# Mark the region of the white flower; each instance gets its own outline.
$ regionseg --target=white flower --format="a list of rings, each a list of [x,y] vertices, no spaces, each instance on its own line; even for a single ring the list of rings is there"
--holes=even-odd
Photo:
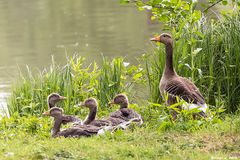
[[[150,10],[152,9],[152,6],[151,6],[146,5],[141,8],[145,9]]]

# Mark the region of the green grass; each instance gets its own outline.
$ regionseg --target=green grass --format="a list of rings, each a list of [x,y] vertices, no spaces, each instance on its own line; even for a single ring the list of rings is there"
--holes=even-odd
[[[240,33],[240,16],[239,14],[232,17],[228,17],[223,21],[213,25],[209,25],[209,29],[206,32],[205,38],[201,45],[203,49],[204,56],[200,56],[201,61],[205,62],[204,69],[205,69],[204,74],[207,75],[205,79],[204,85],[209,84],[209,88],[205,90],[208,91],[210,101],[214,101],[214,98],[219,100],[224,99],[224,103],[225,103],[229,112],[234,112],[239,109],[240,99],[239,94],[240,96],[240,89],[239,91],[240,83],[240,55],[238,54],[240,51],[240,45],[239,47],[240,39],[239,35]]]
[[[240,120],[238,116],[224,116],[224,121],[203,126],[195,130],[189,131],[185,131],[179,128],[180,125],[187,125],[190,121],[172,123],[168,131],[158,128],[162,123],[153,124],[152,122],[146,124],[140,128],[133,127],[125,131],[117,131],[114,135],[96,136],[89,138],[81,138],[77,139],[71,138],[50,138],[50,133],[51,123],[49,118],[33,117],[31,116],[26,118],[15,116],[10,119],[4,119],[0,122],[2,126],[0,130],[0,159],[211,159],[211,157],[218,157],[227,158],[237,156],[240,158],[239,152],[240,138]],[[181,130],[176,131],[176,127]]]

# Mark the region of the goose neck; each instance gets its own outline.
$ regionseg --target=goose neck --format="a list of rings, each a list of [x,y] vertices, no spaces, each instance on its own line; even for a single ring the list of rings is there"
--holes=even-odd
[[[62,124],[62,118],[54,118],[54,125],[52,131],[51,130],[52,137],[56,136],[59,131],[60,133],[61,122]]]
[[[94,120],[95,120],[95,119],[97,112],[97,107],[95,106],[90,108],[89,107],[90,111],[87,117],[83,123],[85,124],[89,124],[90,123]]]
[[[175,74],[175,72],[173,66],[173,47],[172,43],[166,44],[166,48],[165,46],[166,52],[166,60],[164,74],[166,74],[170,75]]]
[[[124,108],[128,108],[128,103],[124,103],[120,105],[120,109]]]

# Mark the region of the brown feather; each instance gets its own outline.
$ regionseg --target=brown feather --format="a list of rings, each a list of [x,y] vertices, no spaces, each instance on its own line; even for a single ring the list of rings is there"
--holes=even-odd
[[[78,118],[74,116],[70,115],[63,115],[62,118],[62,124],[65,124],[73,122],[77,122],[81,123],[81,120]]]
[[[115,104],[121,105],[120,106],[119,110],[111,113],[110,115],[111,119],[118,119],[122,124],[122,121],[125,122],[130,120],[134,118],[138,118],[140,122],[141,120],[142,122],[142,118],[137,112],[130,108],[128,108],[128,99],[126,95],[122,94],[117,94],[119,95],[115,96],[113,100],[111,101]]]
[[[179,98],[184,100],[189,103],[200,104],[204,104],[205,102],[205,101],[203,97],[197,88],[191,81],[184,78],[176,75],[176,76],[167,82],[162,86],[161,90],[164,90],[164,92],[174,97],[176,97],[178,96]],[[171,104],[173,104],[172,102]]]

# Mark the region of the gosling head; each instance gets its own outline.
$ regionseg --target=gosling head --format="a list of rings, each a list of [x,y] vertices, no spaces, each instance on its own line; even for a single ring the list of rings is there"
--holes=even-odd
[[[47,111],[42,114],[45,116],[50,116],[55,118],[59,118],[62,117],[64,110],[61,108],[55,107],[53,107]]]
[[[163,33],[160,35],[150,39],[152,41],[158,42],[162,43],[166,45],[168,44],[172,44],[172,38],[170,34],[166,33]]]
[[[127,108],[128,106],[128,99],[126,95],[124,94],[119,94],[117,95],[113,98],[114,99],[110,101],[109,104],[110,105],[115,104],[120,105],[120,108]]]
[[[48,97],[47,99],[49,108],[50,108],[54,107],[56,103],[62,100],[65,100],[67,98],[60,95],[57,93],[51,93]]]
[[[89,109],[96,108],[98,105],[97,100],[94,98],[89,98],[87,99],[83,102],[79,104],[80,107],[84,107],[82,106],[89,108]]]

